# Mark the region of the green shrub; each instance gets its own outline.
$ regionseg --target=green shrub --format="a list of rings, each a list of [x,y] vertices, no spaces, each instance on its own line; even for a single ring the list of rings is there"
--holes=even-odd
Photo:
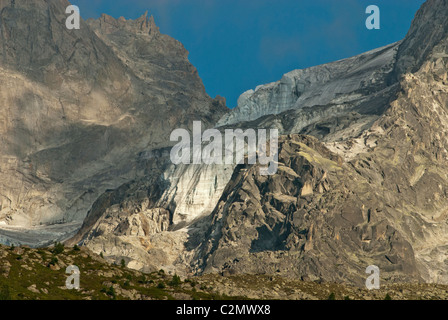
[[[53,251],[52,251],[54,255],[57,255],[63,252],[65,247],[64,246],[62,243],[58,242],[54,245]]]
[[[147,284],[147,281],[145,275],[142,275],[138,281],[138,283],[143,284]]]
[[[59,262],[58,261],[57,257],[52,257],[52,258],[49,263],[48,266],[50,265],[54,265],[52,266],[57,265],[55,264]]]
[[[114,300],[116,300],[116,294],[115,290],[113,286],[111,286],[106,290],[104,289],[101,291],[105,293],[109,296]]]
[[[104,259],[103,252],[100,252],[100,257]]]
[[[113,286],[109,287],[109,288],[107,292],[108,295],[115,299],[116,297],[116,295],[115,290]]]
[[[329,295],[328,300],[336,300],[335,292],[334,294],[333,292]]]
[[[121,267],[125,268],[126,267],[126,263],[124,259],[121,259],[121,263],[120,261]]]
[[[194,288],[197,284],[198,283],[193,280],[188,279],[184,281],[187,283],[189,283],[192,288]]]
[[[170,286],[174,286],[175,287],[179,286],[182,282],[180,278],[177,274],[175,274],[169,284]]]
[[[392,300],[391,296],[388,294],[387,293],[384,300]]]
[[[79,246],[75,244],[73,248],[74,251],[80,251],[80,250]]]
[[[165,289],[166,287],[166,286],[163,282],[159,282],[157,286],[157,288],[161,289]]]
[[[11,300],[11,297],[9,287],[8,285],[2,285],[4,286],[0,287],[0,300],[2,301],[7,300]]]

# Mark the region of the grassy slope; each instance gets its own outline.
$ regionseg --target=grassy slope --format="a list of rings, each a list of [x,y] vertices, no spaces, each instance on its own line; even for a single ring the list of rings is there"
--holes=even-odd
[[[27,300],[31,299],[50,300],[108,300],[112,299],[123,300],[147,300],[156,299],[160,300],[177,299],[183,300],[198,299],[210,300],[235,299],[326,299],[333,298],[341,300],[345,299],[368,300],[382,300],[388,295],[393,299],[448,299],[448,286],[425,284],[382,284],[381,289],[371,291],[342,284],[307,282],[264,275],[237,275],[226,277],[219,275],[207,275],[182,280],[162,271],[146,274],[120,266],[109,264],[106,260],[84,248],[59,248],[60,253],[56,248],[39,249],[21,248],[12,248],[0,245],[0,300]],[[80,290],[69,290],[64,286],[68,276],[65,272],[67,265],[77,265],[80,270]]]
[[[173,275],[167,275],[162,271],[150,274],[145,274],[119,266],[108,264],[104,259],[89,252],[85,249],[77,250],[66,248],[59,254],[52,249],[8,248],[10,247],[0,246],[0,299],[14,299],[25,300],[30,299],[63,300],[70,300],[91,299],[95,300],[118,299],[228,299],[228,297],[202,290],[191,280],[173,282]],[[64,272],[68,265],[77,265],[80,270],[80,290],[68,290],[65,286],[65,281],[69,275]]]

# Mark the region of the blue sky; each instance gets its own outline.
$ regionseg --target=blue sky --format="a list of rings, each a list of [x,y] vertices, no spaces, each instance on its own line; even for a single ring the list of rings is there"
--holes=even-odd
[[[240,94],[259,85],[279,80],[284,73],[349,57],[402,39],[406,35],[416,11],[425,0],[71,0],[71,4],[79,5],[82,18],[98,18],[103,12],[117,18],[123,16],[128,19],[139,18],[147,9],[153,16],[162,33],[167,34],[182,42],[190,53],[189,59],[197,68],[209,95],[213,97],[220,95],[226,97],[228,107],[234,107]],[[368,16],[365,12],[367,5],[378,5],[381,11],[381,30],[368,30],[364,24]]]

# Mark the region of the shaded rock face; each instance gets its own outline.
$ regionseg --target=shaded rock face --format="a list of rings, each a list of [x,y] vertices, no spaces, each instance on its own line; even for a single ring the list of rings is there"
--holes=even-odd
[[[260,176],[257,166],[239,165],[227,169],[207,166],[168,166],[155,188],[136,181],[138,188],[151,195],[158,190],[150,205],[150,210],[157,209],[151,223],[161,230],[142,238],[150,241],[143,245],[137,235],[130,234],[127,228],[99,236],[94,235],[111,224],[117,226],[121,220],[109,213],[107,204],[101,209],[88,230],[77,235],[96,252],[102,251],[112,259],[127,257],[130,266],[142,269],[161,267],[181,273],[250,273],[279,274],[303,279],[335,281],[363,285],[366,278],[365,270],[368,265],[379,265],[383,281],[422,281],[447,283],[446,256],[447,159],[447,120],[448,94],[446,30],[447,0],[428,0],[417,14],[409,33],[403,41],[356,57],[331,64],[289,73],[279,82],[263,86],[242,95],[238,107],[222,117],[218,123],[221,128],[277,128],[284,135],[280,140],[279,173],[271,177]],[[135,214],[146,200],[140,201],[132,186],[121,194],[120,203],[131,203]],[[160,211],[170,215],[170,226],[162,231]],[[184,219],[174,213],[181,211],[191,218]],[[143,222],[135,220],[138,231]]]
[[[0,217],[2,242],[10,242],[40,245],[66,238],[80,227],[89,209],[97,198],[108,189],[115,189],[124,183],[143,176],[151,169],[162,167],[166,159],[156,156],[150,163],[141,155],[170,145],[170,132],[176,128],[190,126],[193,120],[202,120],[205,126],[210,126],[227,110],[222,100],[213,100],[207,95],[195,68],[188,62],[188,53],[178,41],[160,33],[152,18],[145,15],[134,21],[104,16],[97,21],[81,22],[81,30],[68,30],[65,25],[67,0],[46,1],[35,0],[31,1],[16,1],[13,8],[10,1],[0,1],[0,160]]]
[[[188,244],[193,237],[199,240],[208,225],[203,222],[214,209],[232,175],[234,166],[206,165],[166,165],[165,168],[153,168],[148,175],[143,178],[124,185],[117,189],[108,191],[97,200],[89,212],[81,228],[74,237],[69,240],[67,244],[80,243],[118,263],[123,259],[127,260],[128,266],[146,271],[155,271],[161,268],[185,275],[194,273],[191,267],[195,245]],[[134,219],[133,224],[137,230],[145,230],[144,224],[154,226],[147,233],[132,233],[128,232],[129,219]],[[147,222],[143,222],[141,214],[147,218]]]

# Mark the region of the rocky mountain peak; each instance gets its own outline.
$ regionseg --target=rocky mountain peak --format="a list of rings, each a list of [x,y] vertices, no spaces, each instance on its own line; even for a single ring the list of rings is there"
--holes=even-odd
[[[447,52],[448,44],[448,0],[427,0],[416,14],[409,31],[399,48],[396,66],[393,74],[398,78],[405,73],[418,71],[424,62],[431,56],[436,59],[441,56],[448,56]]]
[[[0,15],[0,61],[2,67],[23,73],[35,81],[59,90],[64,91],[61,87],[68,82],[83,82],[83,86],[90,87],[97,81],[101,82],[101,89],[106,90],[113,95],[116,90],[112,83],[124,83],[128,82],[124,65],[114,55],[111,49],[98,39],[94,32],[81,19],[81,28],[77,30],[67,30],[65,23],[67,16],[65,10],[70,3],[65,0],[48,1],[44,0],[26,0],[24,1],[16,1],[13,7],[10,1],[2,1]],[[89,54],[95,51],[95,55]],[[122,95],[123,91],[117,94]]]
[[[120,30],[125,30],[132,33],[139,34],[145,34],[150,35],[159,33],[159,28],[156,26],[155,21],[153,16],[148,17],[148,10],[142,16],[134,20],[127,20],[123,17],[116,19],[111,16],[104,14],[98,19],[100,29],[102,33],[106,34],[110,34],[116,32]],[[92,20],[89,20],[90,23]]]

